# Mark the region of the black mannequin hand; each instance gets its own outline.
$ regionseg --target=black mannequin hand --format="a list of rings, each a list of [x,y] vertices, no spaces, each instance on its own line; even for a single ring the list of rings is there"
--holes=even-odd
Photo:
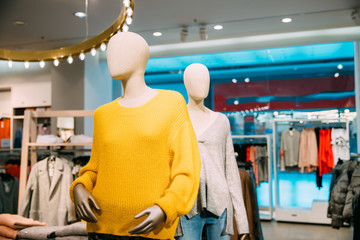
[[[97,222],[97,219],[93,212],[91,208],[93,208],[99,213],[101,213],[101,211],[90,192],[86,190],[84,186],[81,184],[77,184],[74,188],[73,192],[75,208],[77,215],[82,219],[88,222]]]
[[[130,234],[145,234],[150,232],[157,228],[161,223],[165,221],[165,214],[161,208],[157,205],[154,205],[144,210],[135,216],[134,218],[137,219],[145,215],[149,216],[141,223],[129,231]]]

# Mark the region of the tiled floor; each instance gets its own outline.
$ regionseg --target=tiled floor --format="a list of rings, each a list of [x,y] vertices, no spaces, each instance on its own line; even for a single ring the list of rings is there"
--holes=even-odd
[[[328,225],[297,224],[295,223],[286,223],[271,221],[262,221],[262,228],[263,232],[264,240],[353,240],[353,229],[350,227],[344,227],[339,230],[335,229]]]

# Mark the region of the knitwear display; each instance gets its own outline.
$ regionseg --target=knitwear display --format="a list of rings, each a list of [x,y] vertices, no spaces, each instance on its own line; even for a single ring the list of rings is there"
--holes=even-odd
[[[200,174],[200,157],[195,134],[188,113],[185,101],[181,94],[173,91],[165,90],[157,90],[158,94],[146,103],[138,107],[129,108],[121,106],[117,99],[98,108],[94,114],[94,126],[92,151],[90,161],[80,172],[79,178],[74,181],[70,189],[70,195],[73,200],[73,190],[76,184],[82,184],[93,196],[101,210],[101,215],[94,213],[98,219],[97,223],[87,223],[87,232],[91,232],[124,236],[139,236],[156,239],[173,239],[179,217],[190,211],[196,199],[198,191]],[[166,215],[166,221],[148,234],[130,235],[129,230],[141,223],[147,216],[134,220],[135,215],[152,205],[158,205]]]

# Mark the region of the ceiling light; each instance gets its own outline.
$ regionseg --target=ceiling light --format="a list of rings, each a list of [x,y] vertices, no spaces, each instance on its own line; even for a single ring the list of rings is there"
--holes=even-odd
[[[160,32],[155,32],[154,31],[153,36],[158,37],[162,36],[162,33]]]
[[[245,78],[244,81],[245,82],[247,83],[251,81],[250,80],[249,78]]]
[[[74,16],[81,18],[84,18],[88,16],[86,13],[82,12],[78,11],[80,12],[76,12],[75,11]]]
[[[85,59],[85,55],[82,51],[79,55],[80,60],[84,60]]]
[[[341,69],[343,69],[343,65],[341,64],[340,64],[336,67],[340,70]]]
[[[273,115],[276,116],[279,114],[277,111],[274,111]]]
[[[334,76],[335,78],[339,77],[339,73],[335,73]]]
[[[25,61],[24,64],[25,68],[28,69],[29,67],[29,61]]]
[[[129,28],[127,24],[125,23],[122,28],[123,33],[124,32],[128,32]]]
[[[284,23],[288,23],[292,22],[292,19],[290,18],[283,18],[282,21]]]
[[[21,26],[26,25],[25,21],[19,20],[14,20],[13,23],[15,25]]]
[[[233,84],[234,83],[237,83],[237,79],[233,78],[235,79],[232,79]]]
[[[222,30],[223,28],[223,26],[221,25],[215,25],[213,28],[216,30]]]
[[[70,64],[74,63],[73,62],[73,60],[72,56],[70,56],[67,58],[67,62]]]
[[[96,50],[97,49],[93,48],[91,50],[91,55],[94,56],[96,55]]]
[[[351,111],[349,109],[345,109],[344,112],[345,113],[349,113]]]
[[[54,66],[59,66],[59,62],[60,63],[58,59],[56,57],[53,62]]]
[[[101,51],[105,51],[106,49],[106,44],[104,43],[103,42],[100,46]]]
[[[13,64],[13,62],[14,61],[10,60],[8,62],[8,67],[11,68],[12,68]]]
[[[238,105],[239,103],[238,99],[237,101],[236,99],[234,102],[235,105]]]
[[[39,63],[40,67],[43,68],[45,67],[45,64],[44,60],[41,60]]]

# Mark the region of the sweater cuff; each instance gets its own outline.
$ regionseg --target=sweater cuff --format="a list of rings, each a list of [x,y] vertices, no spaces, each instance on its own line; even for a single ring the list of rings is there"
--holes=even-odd
[[[71,184],[70,189],[70,197],[73,202],[74,202],[73,192],[74,188],[77,184],[81,184],[90,192],[92,192],[93,188],[93,184],[92,177],[84,175],[78,178]],[[96,177],[96,173],[95,175],[94,177]]]
[[[178,217],[177,212],[175,205],[176,200],[174,195],[171,193],[167,193],[164,197],[154,202],[156,203],[153,203],[157,205],[165,212],[166,216],[166,220],[165,225],[166,227],[170,227]]]

